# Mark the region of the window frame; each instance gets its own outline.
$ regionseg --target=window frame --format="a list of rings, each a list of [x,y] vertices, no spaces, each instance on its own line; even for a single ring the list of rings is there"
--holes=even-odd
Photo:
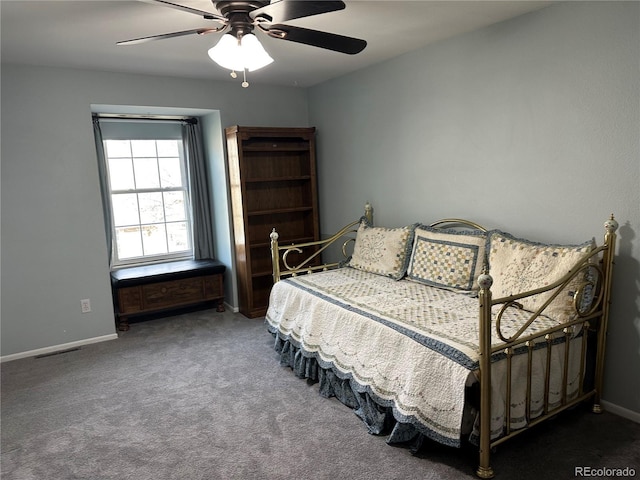
[[[129,266],[140,266],[181,260],[194,259],[193,232],[193,212],[191,200],[191,191],[189,177],[189,166],[183,139],[175,138],[164,138],[159,135],[154,138],[107,138],[103,140],[106,183],[108,188],[109,210],[111,216],[112,258],[112,269],[121,268]],[[123,225],[116,225],[115,221],[113,195],[124,194],[160,193],[163,199],[163,212],[165,212],[164,205],[164,193],[176,191],[183,192],[184,196],[185,219],[179,222],[186,222],[188,249],[178,252],[170,252],[144,255],[144,242],[141,238],[141,244],[143,251],[143,255],[123,259],[119,258],[117,229]],[[134,158],[139,158],[134,156],[131,142],[140,140],[145,141],[176,141],[178,145],[178,154],[180,166],[180,172],[183,185],[179,187],[150,187],[113,190],[111,182],[111,173],[110,158],[130,158],[135,183],[135,173]],[[116,142],[129,142],[131,157],[109,157],[109,148],[107,144],[111,141]],[[141,222],[139,197],[136,198],[138,218],[138,223],[130,226],[140,226],[140,235],[143,235],[144,226],[161,223],[165,225],[165,241],[168,249],[168,242],[166,225],[174,222],[166,220],[166,216],[163,222]],[[159,156],[156,142],[156,165],[159,169],[159,159],[164,157]],[[153,157],[139,157],[143,158],[155,158]]]

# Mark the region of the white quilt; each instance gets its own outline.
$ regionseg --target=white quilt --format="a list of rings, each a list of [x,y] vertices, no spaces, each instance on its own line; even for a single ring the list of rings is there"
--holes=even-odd
[[[346,267],[283,280],[273,286],[266,318],[271,330],[317,358],[321,365],[330,367],[359,384],[376,397],[393,403],[395,418],[419,423],[428,436],[445,444],[460,445],[466,384],[478,366],[478,322],[479,308],[477,298],[405,280],[399,281]],[[500,435],[504,421],[504,364],[496,356],[492,380],[492,429],[494,437]],[[524,427],[524,393],[526,361],[515,361],[513,390],[511,402],[512,428]],[[529,314],[512,307],[502,319],[503,333],[515,332]],[[544,384],[537,374],[533,379],[534,394],[532,410],[534,416],[542,410]],[[542,317],[526,333],[538,331],[557,325],[556,321]],[[561,396],[558,372],[551,386],[551,404],[558,402]],[[577,390],[578,366],[570,369],[569,397]],[[544,349],[535,351],[534,362],[543,372],[546,353]],[[555,364],[559,365],[565,345],[559,344],[552,349]],[[571,348],[572,356],[579,359],[579,348]],[[496,335],[494,344],[500,343]]]

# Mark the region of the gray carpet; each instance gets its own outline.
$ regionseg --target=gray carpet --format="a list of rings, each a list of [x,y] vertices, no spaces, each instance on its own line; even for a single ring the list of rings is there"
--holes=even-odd
[[[271,335],[266,332],[262,319],[249,319],[237,314],[217,312],[210,310],[136,323],[117,340],[86,346],[77,350],[42,358],[29,358],[2,364],[1,420],[2,480],[130,479],[141,480],[188,479],[473,479],[478,455],[471,448],[455,449],[428,443],[414,456],[406,449],[388,446],[382,437],[371,436],[352,411],[335,400],[319,397],[317,387],[295,377],[289,369],[280,367]],[[498,478],[523,480],[543,478],[575,479],[575,467],[634,468],[640,478],[640,425],[608,413],[593,415],[585,408],[577,408],[499,447],[492,460]]]

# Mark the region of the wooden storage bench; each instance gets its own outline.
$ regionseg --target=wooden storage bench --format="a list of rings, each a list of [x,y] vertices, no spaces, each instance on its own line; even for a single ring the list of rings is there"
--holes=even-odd
[[[129,317],[142,314],[168,312],[176,308],[215,302],[219,312],[224,311],[223,275],[226,267],[216,260],[205,259],[201,260],[189,260],[152,265],[119,269],[111,273],[111,279],[115,305],[117,329],[124,332],[129,329]]]

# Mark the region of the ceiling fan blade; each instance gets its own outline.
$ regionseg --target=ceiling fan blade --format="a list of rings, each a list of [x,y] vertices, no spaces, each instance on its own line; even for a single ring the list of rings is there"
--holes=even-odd
[[[269,22],[283,22],[291,20],[340,10],[344,9],[346,5],[341,1],[324,1],[292,0],[281,0],[249,12],[252,19],[263,19]]]
[[[117,42],[116,45],[133,45],[147,42],[152,41],[178,37],[190,35],[194,34],[203,35],[211,33],[215,33],[221,31],[226,27],[220,27],[222,28],[209,29],[205,28],[182,31],[143,37],[129,40]]]
[[[166,0],[138,0],[146,3],[155,4],[160,4],[172,8],[180,10],[184,12],[195,14],[201,16],[206,19],[211,20],[215,20],[223,23],[227,23],[227,19],[221,15],[208,12],[190,7],[178,4],[173,3]]]
[[[351,55],[359,53],[366,47],[367,43],[365,40],[335,34],[282,24],[275,24],[267,27],[260,25],[261,29],[265,31],[270,36],[274,38],[300,43]]]

